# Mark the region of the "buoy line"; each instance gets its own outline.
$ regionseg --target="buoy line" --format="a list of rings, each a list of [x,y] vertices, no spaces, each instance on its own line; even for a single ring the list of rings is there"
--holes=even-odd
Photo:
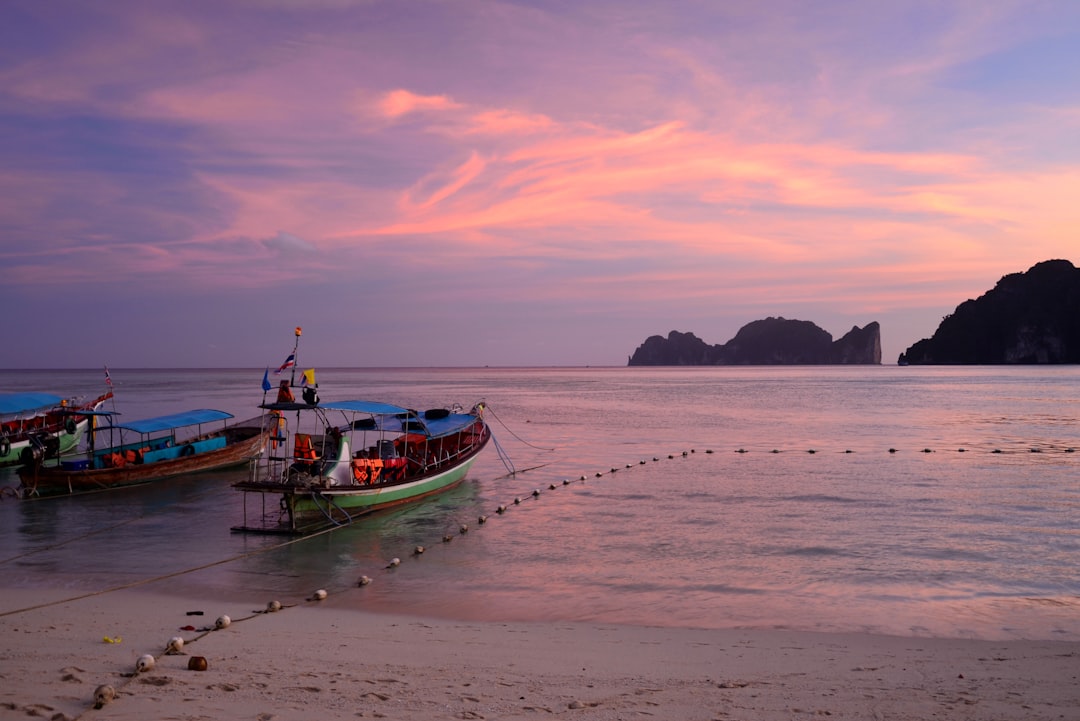
[[[259,549],[200,565],[75,596],[17,609],[0,612],[0,618],[42,608],[76,601],[113,592],[137,587],[244,559],[285,547],[347,527],[352,524],[346,524],[327,528]],[[76,538],[0,561],[4,563],[30,554],[53,549],[95,534],[145,518],[151,514],[145,514],[104,529],[88,533]],[[551,463],[546,463],[494,478],[498,480],[531,470],[542,468]],[[616,473],[619,469],[613,466],[607,471],[597,471],[594,478]],[[502,515],[510,508],[510,504],[501,504],[493,511],[497,515]],[[575,481],[564,479],[562,485],[587,481],[587,476],[583,474]],[[698,452],[694,448],[680,452],[680,457],[687,457]],[[815,447],[799,451],[810,455],[820,453]],[[1020,451],[1003,451],[996,447],[991,453],[996,454],[1016,453]],[[737,448],[733,452],[742,455],[752,453],[744,448]],[[776,454],[792,452],[774,448],[767,453]],[[539,498],[541,490],[535,489],[530,496],[535,500]],[[919,451],[925,454],[935,453],[934,449],[926,447]],[[519,505],[525,500],[518,496],[512,500],[514,505]],[[1043,453],[1042,449],[1033,446],[1028,453]],[[1064,446],[1063,453],[1074,453],[1076,449]],[[490,517],[484,514],[479,522],[482,526]],[[887,452],[893,454],[899,452],[897,448],[890,447]],[[715,454],[712,448],[703,451],[707,455]],[[677,457],[673,452],[666,455],[669,460]],[[652,456],[652,462],[661,461],[660,456]],[[847,449],[839,453],[854,454],[853,450]],[[624,468],[631,469],[635,464],[626,463]],[[558,486],[552,483],[548,490],[555,490]],[[960,447],[956,452],[963,453],[968,450]],[[643,459],[636,465],[644,465],[648,462]]]
[[[335,526],[264,548],[201,565],[73,597],[0,613],[1,617],[61,604],[140,586],[231,562],[281,548],[335,531],[342,527]],[[185,649],[210,634],[230,627],[234,624],[293,607],[300,604],[285,605],[273,599],[262,609],[242,618],[232,619],[227,615],[219,616],[213,625],[198,629],[198,635],[186,640],[181,636],[171,636],[160,655],[186,655]],[[100,709],[117,698],[119,692],[141,675],[153,672],[157,664],[153,654],[144,653],[137,659],[134,670],[126,674],[123,683],[98,685],[95,689],[91,709]],[[190,656],[188,670],[205,671],[208,667],[208,661],[202,656]],[[317,603],[326,599],[330,593],[325,589],[317,589],[305,602]],[[529,499],[538,500],[542,493],[537,487],[528,497],[515,497],[514,504],[519,505]],[[361,575],[354,587],[363,587],[372,584],[372,577]],[[396,569],[401,565],[401,559],[395,556],[384,568],[388,571]],[[468,523],[459,523],[457,535],[464,536],[471,531]],[[417,557],[428,551],[425,546],[415,545],[412,556]],[[486,525],[488,515],[482,515],[476,520],[479,526]],[[443,538],[444,542],[452,541],[455,536],[448,533]],[[506,505],[499,505],[497,513],[505,513]],[[550,491],[559,487],[553,482],[548,485]],[[76,721],[86,713],[88,709],[74,717]],[[562,485],[570,485],[572,481],[564,478]],[[611,467],[609,473],[616,473],[619,468]],[[597,472],[596,477],[604,476],[605,472]],[[579,482],[585,482],[586,476],[582,475]],[[645,465],[647,461],[641,460],[638,465]],[[632,464],[626,464],[625,468],[632,468]]]
[[[264,548],[194,567],[70,598],[0,613],[0,617],[75,601],[120,590],[136,587],[254,556],[326,534],[347,526],[335,526]],[[211,633],[227,628],[233,624],[293,607],[299,604],[284,605],[275,600],[269,602],[264,610],[253,611],[251,615],[235,620],[226,615],[220,616],[212,627],[201,628],[198,636],[185,641],[181,635],[170,638],[163,653],[167,655],[183,654],[183,648],[196,642]],[[135,669],[118,688],[123,688],[140,674],[152,671],[156,665],[152,654],[144,654],[137,660]],[[102,685],[95,688],[93,708],[98,709],[115,699],[117,687]],[[514,506],[518,506],[528,500],[538,501],[543,494],[538,486],[527,496],[515,496],[511,504],[499,504],[495,510],[495,515],[503,515]],[[622,467],[610,466],[608,470],[595,472],[594,479],[648,464],[648,459],[642,459],[635,464],[627,463]],[[560,484],[549,482],[548,487],[549,492],[576,483],[584,484],[589,478],[588,474],[581,474],[576,481],[565,477]],[[206,658],[193,656],[189,661],[189,670],[206,670]],[[305,602],[321,602],[329,596],[327,589],[317,589]],[[697,453],[696,449],[666,454],[666,459],[686,458]],[[393,572],[401,566],[401,557],[393,557],[383,569]],[[362,575],[353,587],[364,587],[374,582],[370,576]],[[415,545],[411,556],[419,557],[429,549],[425,545]],[[466,522],[458,526],[458,535],[465,536],[470,528]],[[490,517],[482,513],[477,520],[478,526],[485,526]],[[450,542],[455,536],[447,532],[443,537],[444,544]],[[934,448],[922,448],[921,453],[934,453]],[[746,449],[740,448],[733,452],[740,454],[750,453]],[[816,454],[819,450],[811,448],[801,452]],[[661,456],[652,456],[652,463],[661,462]],[[1032,447],[1029,452],[1040,453],[1043,449]],[[542,464],[526,470],[534,470],[551,464]],[[710,447],[703,454],[710,455],[715,453]],[[890,455],[899,451],[895,448],[889,448]],[[1065,448],[1066,453],[1074,453],[1074,448]],[[850,454],[855,452],[846,448],[842,453]],[[770,453],[782,453],[781,449],[773,449]],[[957,452],[964,453],[967,449],[959,448]],[[999,448],[991,453],[1003,453]]]
[[[554,491],[560,487],[578,483],[584,483],[590,478],[600,478],[639,466],[648,465],[648,459],[642,459],[635,464],[626,463],[624,467],[611,466],[605,471],[597,471],[592,475],[582,474],[576,479],[563,479],[559,485],[554,482],[548,483],[548,491]],[[493,511],[494,516],[502,516],[515,506],[519,506],[527,500],[539,500],[542,494],[541,488],[536,488],[527,496],[515,496],[511,502],[498,504]],[[767,454],[776,454],[797,452],[808,455],[815,455],[827,452],[817,448],[811,447],[797,450],[790,449],[772,448]],[[665,454],[666,459],[686,458],[698,454],[696,447],[686,450]],[[997,448],[989,452],[996,454],[1028,452],[1033,453],[1043,453],[1044,449],[1032,447],[1027,451],[1003,451]],[[384,566],[384,570],[393,570],[399,568],[402,562],[401,557],[394,557]],[[425,553],[431,546],[416,545],[409,556],[415,558]],[[478,526],[484,526],[493,516],[481,513],[477,520]],[[370,584],[372,580],[371,576],[363,575],[357,585],[362,587]],[[732,450],[735,454],[745,455],[753,452],[743,447]],[[929,447],[923,447],[917,451],[922,454],[934,454],[936,450]],[[853,455],[857,452],[849,448],[833,452],[845,455]],[[445,533],[442,540],[445,544],[453,540],[455,534]],[[1065,453],[1074,453],[1076,449],[1064,446],[1061,450]],[[701,452],[705,455],[712,455],[716,453],[711,447]],[[900,452],[896,447],[890,447],[886,453],[893,454]],[[524,470],[535,470],[552,464],[546,463]],[[460,535],[464,535],[468,527],[467,524],[461,524]],[[658,455],[651,458],[652,463],[659,462],[664,458]],[[956,453],[967,453],[969,449],[962,447],[956,449]],[[509,473],[494,480],[515,476],[517,473]]]

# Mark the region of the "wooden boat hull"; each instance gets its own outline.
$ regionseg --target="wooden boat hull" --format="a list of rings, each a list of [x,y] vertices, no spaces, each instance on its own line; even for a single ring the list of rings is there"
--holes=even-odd
[[[259,455],[266,440],[267,431],[254,427],[234,427],[218,433],[227,435],[227,444],[221,449],[149,463],[128,465],[118,468],[74,469],[59,465],[24,466],[18,470],[21,481],[20,494],[25,498],[95,491],[143,484],[171,477],[222,469],[245,464]]]

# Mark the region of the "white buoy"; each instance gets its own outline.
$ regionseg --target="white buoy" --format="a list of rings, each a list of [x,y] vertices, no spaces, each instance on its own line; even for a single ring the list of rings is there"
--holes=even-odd
[[[358,586],[364,586],[368,585],[372,582],[371,578],[363,574],[358,581]]]
[[[399,558],[395,557],[396,558],[392,558],[386,568],[389,569],[395,568],[399,566],[401,562]]]
[[[96,709],[100,709],[110,702],[115,699],[116,693],[114,688],[110,685],[100,685],[95,689],[94,696],[95,703],[94,708]]]
[[[276,612],[281,610],[282,605],[278,600],[273,600],[267,603],[266,612],[271,613]]]
[[[451,542],[454,538],[455,537],[451,534],[445,534],[443,538],[443,543],[447,543]]]
[[[540,496],[540,490],[538,489],[534,489],[533,493],[532,491],[532,495],[535,499],[536,498]]]
[[[421,545],[417,545],[414,550],[414,555],[419,555],[424,553],[426,549],[425,548],[425,547]]]
[[[136,673],[142,673],[147,672],[153,669],[155,664],[155,660],[153,656],[149,654],[144,654],[137,659],[136,666]]]
[[[323,589],[317,589],[313,594],[309,600],[320,601],[327,599],[327,591]]]
[[[466,524],[462,524],[459,529],[460,534],[465,534],[469,531],[469,526]]]
[[[169,655],[176,655],[181,653],[184,645],[184,639],[179,636],[174,636],[169,641],[165,653]]]
[[[221,615],[215,622],[215,630],[219,630],[227,628],[231,623],[231,618],[227,615]]]
[[[480,515],[478,519],[478,523],[482,525],[482,524],[486,523],[487,519],[487,515]]]
[[[499,514],[503,514],[507,510],[507,506],[505,505],[499,505],[496,512]]]

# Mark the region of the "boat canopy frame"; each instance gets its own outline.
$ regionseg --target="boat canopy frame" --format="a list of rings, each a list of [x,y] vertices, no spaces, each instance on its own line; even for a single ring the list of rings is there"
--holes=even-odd
[[[166,431],[234,418],[233,414],[214,409],[197,409],[160,416],[123,422],[102,427],[97,430],[101,431],[111,428],[119,430],[128,430],[143,435]]]

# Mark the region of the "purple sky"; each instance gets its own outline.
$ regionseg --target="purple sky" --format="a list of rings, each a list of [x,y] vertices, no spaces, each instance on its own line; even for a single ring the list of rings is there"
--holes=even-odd
[[[1080,3],[985,0],[941,2],[568,0],[557,2],[443,2],[319,0],[128,1],[6,0],[0,7],[0,307],[4,308],[0,367],[262,367],[279,363],[291,347],[293,326],[304,326],[304,363],[333,366],[621,365],[648,335],[690,330],[710,344],[727,342],[743,324],[772,315],[813,321],[836,337],[876,319],[882,326],[884,362],[933,331],[942,317],[1004,276],[1050,258],[1080,259]]]

